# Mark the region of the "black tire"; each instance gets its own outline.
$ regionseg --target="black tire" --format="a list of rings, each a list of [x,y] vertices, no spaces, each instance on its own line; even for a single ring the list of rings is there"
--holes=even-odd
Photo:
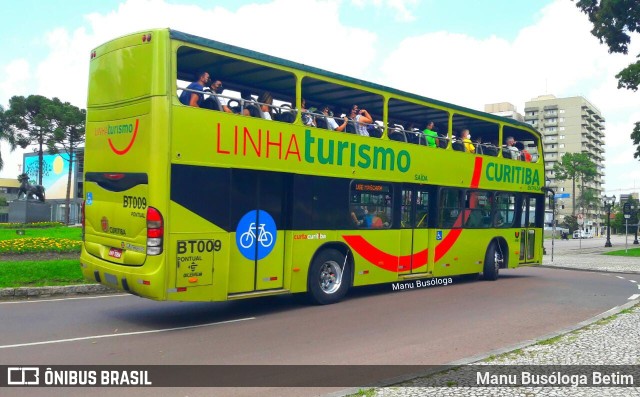
[[[310,267],[308,275],[308,296],[313,303],[322,305],[335,303],[342,299],[346,294],[350,286],[351,278],[351,267],[347,260],[345,264],[345,255],[334,249],[325,249],[320,252],[313,261]]]
[[[497,242],[493,241],[490,245],[486,253],[485,258],[483,272],[483,279],[492,281],[497,280],[499,274],[499,270],[503,265],[505,261],[504,255]]]

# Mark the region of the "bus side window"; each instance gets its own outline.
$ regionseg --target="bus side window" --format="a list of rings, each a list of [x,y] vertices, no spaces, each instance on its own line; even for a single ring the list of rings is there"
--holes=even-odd
[[[391,185],[357,181],[353,181],[351,187],[349,215],[352,224],[357,227],[362,228],[375,229],[390,228],[393,222],[392,213],[392,192]]]

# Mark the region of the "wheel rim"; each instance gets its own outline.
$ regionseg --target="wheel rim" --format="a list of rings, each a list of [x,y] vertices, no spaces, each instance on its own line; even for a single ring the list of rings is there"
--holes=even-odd
[[[496,273],[496,275],[499,271],[500,267],[501,267],[504,260],[503,259],[502,255],[496,250],[494,256],[494,265]]]
[[[323,264],[320,270],[319,281],[320,287],[323,292],[327,294],[332,294],[336,292],[340,287],[342,280],[342,276],[343,272],[339,265],[333,261],[328,261]]]

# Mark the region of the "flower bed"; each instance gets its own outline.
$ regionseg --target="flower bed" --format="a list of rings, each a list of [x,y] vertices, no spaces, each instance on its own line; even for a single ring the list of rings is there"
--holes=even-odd
[[[18,238],[0,241],[0,254],[20,254],[27,253],[50,252],[80,252],[81,245],[81,241],[62,238],[36,237],[38,238]]]

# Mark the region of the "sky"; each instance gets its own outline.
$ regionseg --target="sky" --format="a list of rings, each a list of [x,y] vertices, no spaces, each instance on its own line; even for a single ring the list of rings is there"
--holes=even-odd
[[[523,114],[525,102],[540,95],[551,94],[557,97],[583,96],[599,109],[605,119],[605,193],[615,195],[640,191],[640,161],[633,158],[635,147],[629,137],[635,122],[640,120],[640,92],[617,89],[615,75],[640,53],[640,35],[633,35],[629,55],[613,54],[590,33],[592,26],[571,0],[383,0],[67,0],[60,2],[33,0],[1,1],[3,11],[0,16],[0,105],[6,108],[11,96],[37,94],[62,99],[85,109],[90,52],[93,48],[118,36],[150,28],[167,27],[440,100],[480,110],[488,103],[510,102]],[[9,154],[7,142],[0,142],[5,165],[0,178],[16,178],[22,159],[21,149]]]

